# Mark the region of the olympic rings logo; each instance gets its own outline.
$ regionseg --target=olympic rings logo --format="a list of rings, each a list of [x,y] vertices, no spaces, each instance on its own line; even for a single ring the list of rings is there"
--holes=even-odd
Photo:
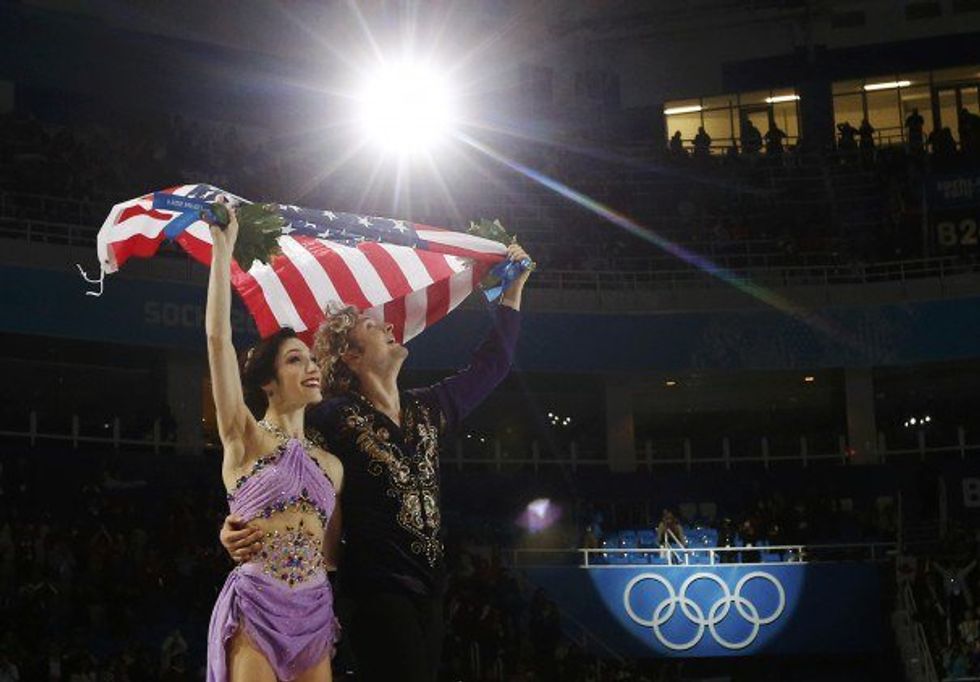
[[[624,589],[623,604],[630,618],[639,625],[652,628],[654,634],[663,645],[671,650],[680,651],[692,648],[702,639],[706,628],[717,643],[728,649],[735,650],[745,648],[755,641],[761,627],[777,620],[785,609],[785,591],[779,580],[772,575],[761,571],[753,571],[742,576],[733,590],[716,574],[700,572],[689,575],[677,592],[664,576],[653,573],[643,573],[631,579]],[[654,580],[666,588],[668,596],[655,606],[649,619],[637,614],[631,602],[633,587],[646,580]],[[778,605],[769,616],[762,617],[756,605],[740,593],[749,580],[762,579],[772,583],[778,595]],[[668,640],[661,629],[676,613],[678,604],[684,616],[697,626],[696,632],[689,640],[679,643]],[[687,595],[687,590],[694,582],[702,579],[716,583],[723,593],[710,607],[706,616],[701,606]],[[751,625],[751,631],[745,638],[732,642],[719,634],[717,627],[729,614],[732,604],[743,619]]]

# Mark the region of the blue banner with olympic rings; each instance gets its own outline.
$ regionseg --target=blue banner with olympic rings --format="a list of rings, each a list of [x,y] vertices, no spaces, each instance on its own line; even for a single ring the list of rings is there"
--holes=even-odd
[[[874,651],[880,648],[881,601],[878,592],[878,566],[856,563],[707,565],[677,566],[606,566],[590,568],[528,568],[528,575],[556,602],[563,613],[588,626],[607,648],[629,658],[742,656],[764,654],[847,653]]]

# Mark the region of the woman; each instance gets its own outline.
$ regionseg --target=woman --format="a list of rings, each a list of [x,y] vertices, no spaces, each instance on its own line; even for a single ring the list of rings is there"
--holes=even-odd
[[[218,429],[224,450],[222,472],[231,511],[263,532],[262,549],[253,559],[239,565],[230,573],[214,607],[208,633],[208,682],[297,680],[303,682],[332,680],[330,661],[338,631],[326,570],[334,568],[341,520],[336,505],[344,472],[338,459],[304,438],[304,408],[321,400],[320,372],[307,346],[286,328],[259,343],[248,353],[241,379],[231,338],[230,309],[230,273],[233,248],[239,231],[234,211],[226,230],[211,226],[213,246],[206,314],[208,353]]]

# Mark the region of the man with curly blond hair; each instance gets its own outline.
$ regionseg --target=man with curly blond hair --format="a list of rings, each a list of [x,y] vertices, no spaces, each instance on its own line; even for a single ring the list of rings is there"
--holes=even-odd
[[[340,591],[352,604],[345,626],[355,656],[359,680],[429,682],[436,679],[441,656],[445,573],[440,504],[439,461],[442,441],[505,378],[511,366],[520,326],[520,302],[530,269],[518,277],[502,295],[489,336],[474,353],[467,368],[429,387],[400,391],[397,377],[409,351],[394,339],[392,327],[351,307],[330,310],[314,341],[314,352],[323,374],[324,401],[309,411],[305,421],[323,437],[328,448],[344,465],[344,489],[336,515],[342,508],[345,544],[339,570]],[[221,532],[222,543],[236,561],[244,561],[260,550],[261,536],[229,516]],[[528,256],[518,244],[508,247],[508,258],[519,262]]]

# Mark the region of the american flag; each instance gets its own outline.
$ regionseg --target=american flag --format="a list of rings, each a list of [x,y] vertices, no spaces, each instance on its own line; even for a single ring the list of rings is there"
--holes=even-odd
[[[461,304],[492,266],[506,258],[506,247],[497,242],[455,231],[392,219],[280,205],[278,209],[286,223],[278,240],[282,252],[267,265],[256,261],[245,270],[238,263],[232,263],[232,285],[245,302],[263,338],[286,325],[308,340],[324,318],[324,309],[331,303],[351,304],[392,324],[398,341],[408,341]],[[210,228],[194,211],[166,210],[159,205],[179,203],[179,197],[208,202],[223,194],[243,203],[248,202],[209,184],[178,186],[114,205],[96,238],[102,273],[114,273],[131,257],[153,257],[165,239],[172,239],[200,263],[211,264]]]

